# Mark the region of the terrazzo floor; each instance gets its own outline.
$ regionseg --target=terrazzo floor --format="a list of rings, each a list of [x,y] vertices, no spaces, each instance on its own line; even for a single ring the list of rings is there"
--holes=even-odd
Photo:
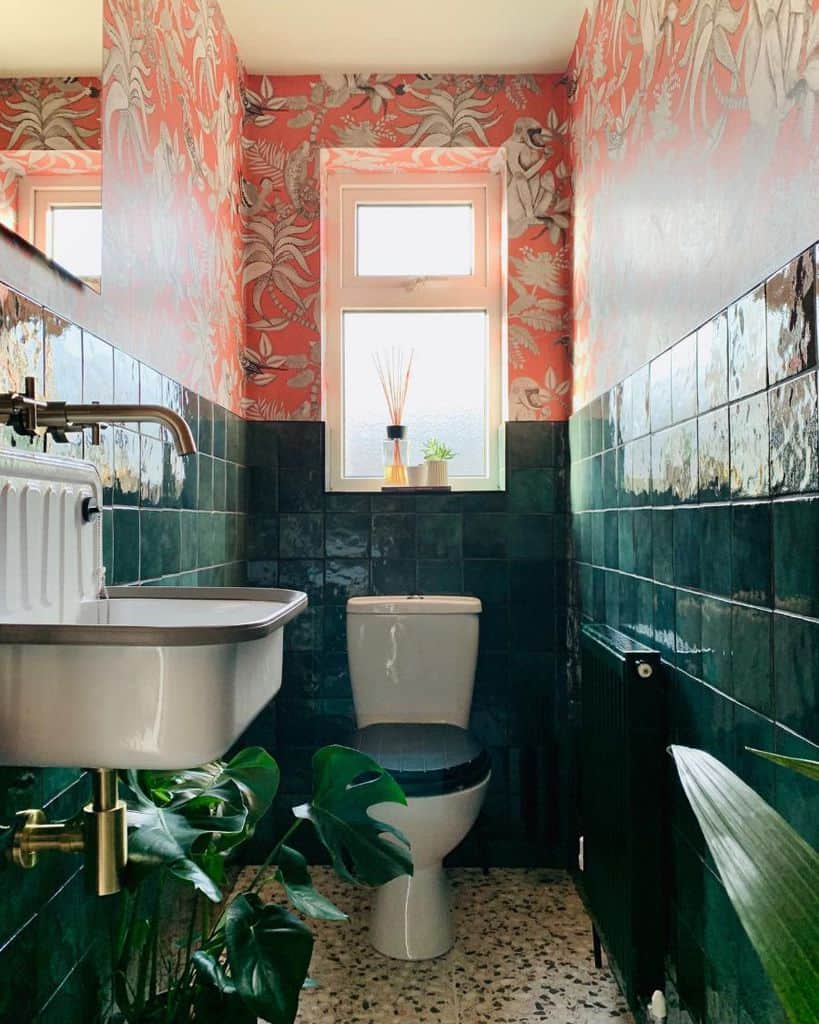
[[[555,870],[494,869],[487,875],[475,868],[450,871],[457,942],[448,954],[434,961],[408,963],[384,958],[370,948],[367,935],[370,892],[341,882],[328,868],[314,868],[314,884],[350,915],[349,923],[312,922],[316,943],[310,973],[320,986],[303,992],[298,1024],[554,1024],[634,1024],[608,967],[598,970],[593,963],[590,923],[568,874]]]

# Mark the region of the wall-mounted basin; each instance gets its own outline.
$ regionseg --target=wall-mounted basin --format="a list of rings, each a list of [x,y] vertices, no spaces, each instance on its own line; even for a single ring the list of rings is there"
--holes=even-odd
[[[294,591],[247,588],[113,588],[101,598],[103,576],[101,538],[101,484],[95,467],[90,463],[0,449],[0,764],[108,768],[184,768],[220,757],[281,687],[283,626],[307,606],[306,594]]]
[[[109,599],[82,602],[75,622],[0,623],[0,763],[111,768],[178,768],[201,764],[222,755],[277,692],[281,683],[283,626],[307,606],[306,595],[288,590],[113,588]]]

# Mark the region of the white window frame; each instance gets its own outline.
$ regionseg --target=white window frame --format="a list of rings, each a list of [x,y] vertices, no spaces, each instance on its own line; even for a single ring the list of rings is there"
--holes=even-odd
[[[18,233],[34,245],[49,258],[53,258],[49,227],[49,213],[53,207],[102,207],[101,177],[97,175],[25,175],[21,177],[18,186]]]
[[[488,333],[487,416],[486,432],[487,476],[449,478],[454,491],[497,491],[505,488],[504,437],[507,403],[506,291],[505,284],[506,241],[502,177],[494,172],[388,172],[329,172],[325,178],[322,268],[322,414],[327,430],[326,487],[330,491],[380,491],[382,479],[342,476],[344,463],[342,326],[344,311],[428,310],[433,311],[486,310]],[[356,274],[356,211],[358,204],[399,203],[430,205],[469,202],[475,211],[472,274],[425,277],[402,276],[361,276]]]

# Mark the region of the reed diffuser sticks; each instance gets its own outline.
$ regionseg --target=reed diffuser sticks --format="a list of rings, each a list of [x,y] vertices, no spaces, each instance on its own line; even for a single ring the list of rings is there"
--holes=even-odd
[[[390,423],[387,428],[388,441],[385,443],[384,482],[393,486],[406,486],[407,476],[404,453],[407,442],[404,440],[405,428],[402,422],[411,375],[414,354],[414,350],[410,351],[408,360],[403,350],[393,348],[387,353],[375,353],[373,358],[387,406]]]

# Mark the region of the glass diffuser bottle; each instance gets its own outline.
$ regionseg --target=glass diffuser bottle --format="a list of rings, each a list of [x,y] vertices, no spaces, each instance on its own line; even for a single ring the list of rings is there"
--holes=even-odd
[[[402,423],[403,415],[411,373],[414,352],[410,352],[408,361],[403,351],[394,349],[387,353],[377,353],[373,356],[377,374],[385,399],[390,421],[386,431],[387,437],[382,443],[383,471],[383,487],[403,487],[408,485],[407,471],[409,448],[409,443],[406,439],[406,428]]]
[[[387,438],[383,443],[383,459],[384,481],[385,486],[406,486],[408,482],[406,468],[408,464],[409,442],[406,438],[406,427],[399,424],[387,426]]]

